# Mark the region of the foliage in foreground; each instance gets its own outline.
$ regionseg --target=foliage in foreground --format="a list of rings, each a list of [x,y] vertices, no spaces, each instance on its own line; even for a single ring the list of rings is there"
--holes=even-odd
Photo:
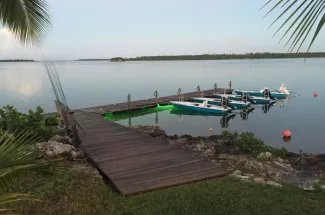
[[[32,134],[40,138],[40,140],[47,140],[54,135],[57,131],[56,127],[59,122],[59,117],[50,117],[44,115],[44,111],[39,105],[35,111],[29,110],[27,114],[20,113],[15,107],[8,105],[0,109],[0,134],[9,131],[16,131],[20,132],[26,130],[32,131]]]
[[[50,20],[50,15],[48,9],[48,4],[46,0],[0,0],[0,25],[1,25],[9,29],[13,33],[15,37],[19,39],[23,45],[31,44],[35,46],[39,46],[45,37],[47,32],[51,25]]]
[[[255,156],[263,152],[270,152],[275,156],[283,158],[286,158],[288,154],[288,151],[284,148],[279,149],[268,146],[261,140],[259,138],[255,137],[254,133],[250,132],[244,132],[240,134],[236,132],[230,132],[225,130],[222,133],[223,136],[230,141],[230,144],[238,146],[238,147],[246,153],[251,154]]]
[[[17,181],[22,179],[27,178],[35,174],[42,175],[49,175],[60,170],[63,170],[63,166],[60,160],[52,160],[48,161],[40,158],[35,149],[31,147],[37,140],[30,132],[23,132],[21,133],[14,133],[13,137],[7,138],[7,134],[0,135],[0,205],[16,201],[23,200],[36,200],[35,196],[27,194],[13,193],[8,193],[9,190],[14,186]]]
[[[275,3],[273,5],[266,15],[272,12],[276,9],[282,10],[279,15],[271,25],[270,27],[282,18],[284,18],[283,24],[277,30],[274,35],[281,31],[284,26],[288,26],[280,41],[290,32],[291,35],[286,44],[287,47],[288,43],[290,45],[289,50],[291,52],[297,47],[297,52],[298,52],[308,37],[310,33],[313,28],[315,29],[309,45],[307,51],[308,52],[313,44],[319,33],[323,27],[325,20],[325,0],[308,0],[296,0],[292,1],[288,0],[268,0],[262,8],[271,4],[271,3]]]
[[[116,215],[123,214],[146,215],[166,215],[197,215],[201,214],[210,215],[223,214],[246,215],[270,215],[279,214],[283,215],[302,214],[324,214],[325,202],[325,191],[307,192],[290,185],[285,185],[281,188],[252,183],[246,183],[227,177],[179,186],[167,189],[129,197],[124,197],[112,192],[110,188],[103,182],[101,177],[97,174],[89,170],[73,168],[65,174],[59,174],[46,179],[42,178],[28,178],[21,182],[20,186],[14,188],[14,192],[31,192],[45,200],[44,202],[27,202],[23,201],[15,203],[11,206],[19,209],[19,212],[26,214],[43,214],[56,215],[77,214]]]

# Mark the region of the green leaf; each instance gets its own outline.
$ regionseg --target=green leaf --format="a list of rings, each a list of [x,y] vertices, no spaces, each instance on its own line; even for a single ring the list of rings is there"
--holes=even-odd
[[[49,6],[46,0],[0,0],[0,22],[3,26],[7,28],[13,33],[15,37],[19,39],[23,45],[31,44],[31,45],[36,47],[40,46],[47,33],[51,26],[50,19],[50,15],[48,9]]]
[[[276,4],[266,13],[265,17],[271,12],[278,8],[284,8],[277,17],[271,24],[270,27],[277,21],[282,18],[286,13],[288,16],[280,27],[276,31],[273,36],[277,34],[284,26],[289,25],[287,29],[281,38],[279,42],[288,34],[291,29],[295,26],[295,28],[285,45],[285,48],[290,42],[289,52],[291,52],[297,48],[297,53],[301,48],[306,41],[313,27],[317,24],[317,28],[310,42],[307,52],[309,51],[324,25],[324,10],[325,0],[296,0],[292,1],[292,2],[288,0],[283,3],[284,0],[273,0]],[[269,4],[273,1],[271,0],[266,3],[262,8]],[[291,2],[291,4],[285,8],[284,6]],[[289,12],[291,8],[295,11]],[[296,16],[299,12],[299,14],[296,18]],[[319,18],[320,15],[323,18]],[[280,6],[281,2],[283,4]],[[298,23],[297,27],[295,25]]]

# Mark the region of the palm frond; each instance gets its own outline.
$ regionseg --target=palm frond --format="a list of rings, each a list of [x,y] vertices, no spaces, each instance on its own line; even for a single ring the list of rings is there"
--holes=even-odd
[[[14,181],[20,178],[25,177],[33,173],[50,174],[56,171],[62,170],[65,168],[60,159],[48,161],[43,159],[39,159],[38,156],[32,148],[37,140],[32,134],[31,132],[21,132],[19,133],[14,133],[14,138],[5,138],[6,134],[0,135],[0,191],[3,191],[7,189],[12,185]]]
[[[36,47],[40,46],[47,33],[51,26],[50,19],[50,15],[48,9],[49,6],[46,0],[0,0],[0,22],[14,34],[22,43],[24,45],[30,44]]]
[[[26,194],[10,193],[6,193],[8,194],[4,194],[0,195],[0,205],[24,200],[33,201],[40,201],[39,199],[32,195]],[[9,210],[7,209],[1,209],[4,210]]]
[[[285,46],[289,45],[289,52],[293,52],[295,49],[297,53],[306,41],[311,32],[314,27],[315,29],[313,35],[311,38],[307,51],[308,52],[312,46],[319,33],[323,26],[325,21],[325,0],[268,0],[261,9],[269,5],[273,2],[275,2],[271,9],[267,12],[265,17],[276,9],[282,10],[280,14],[269,27],[274,26],[272,25],[287,15],[287,16],[281,26],[277,30],[273,36],[277,34],[288,24],[288,28],[282,36],[279,42],[292,30],[293,30]]]

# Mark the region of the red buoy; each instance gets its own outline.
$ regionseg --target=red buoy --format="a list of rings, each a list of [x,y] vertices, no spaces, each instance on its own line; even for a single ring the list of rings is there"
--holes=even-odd
[[[291,137],[291,131],[289,130],[284,130],[283,135],[285,137]]]
[[[318,95],[318,93],[316,92],[314,92],[314,97],[317,97]]]

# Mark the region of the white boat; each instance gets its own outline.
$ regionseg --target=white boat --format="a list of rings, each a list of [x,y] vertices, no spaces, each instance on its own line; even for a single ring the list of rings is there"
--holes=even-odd
[[[205,113],[222,114],[230,113],[232,110],[231,108],[227,107],[212,105],[208,104],[208,101],[204,101],[203,103],[190,102],[180,101],[171,101],[171,103],[174,107],[188,110]]]

